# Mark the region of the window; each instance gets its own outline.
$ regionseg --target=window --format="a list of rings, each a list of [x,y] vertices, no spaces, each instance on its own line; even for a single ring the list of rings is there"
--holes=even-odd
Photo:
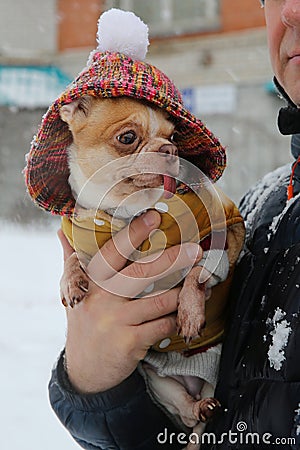
[[[168,36],[200,32],[218,29],[220,22],[220,7],[219,9],[220,0],[106,0],[106,9],[113,7],[133,11],[149,26],[151,37],[155,37]]]

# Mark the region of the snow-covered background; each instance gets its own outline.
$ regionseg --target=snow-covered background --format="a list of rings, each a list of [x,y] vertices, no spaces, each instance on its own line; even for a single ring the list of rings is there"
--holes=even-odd
[[[45,229],[27,228],[1,223],[0,246],[2,252],[1,281],[0,350],[1,354],[0,391],[1,406],[0,411],[1,435],[0,450],[52,450],[56,449],[75,450],[80,448],[69,436],[52,411],[48,399],[47,385],[49,380],[52,366],[64,344],[66,325],[64,309],[60,302],[58,285],[62,269],[62,254],[59,242],[56,236],[55,226]]]

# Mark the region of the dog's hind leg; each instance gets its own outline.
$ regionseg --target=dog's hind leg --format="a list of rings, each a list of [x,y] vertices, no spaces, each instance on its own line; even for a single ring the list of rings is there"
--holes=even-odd
[[[146,363],[142,365],[147,376],[147,380],[152,393],[159,403],[163,405],[171,414],[179,416],[184,424],[189,427],[193,427],[197,424],[198,420],[197,410],[194,412],[194,405],[196,402],[191,395],[189,395],[184,386],[173,378],[169,377],[160,377],[151,366]]]

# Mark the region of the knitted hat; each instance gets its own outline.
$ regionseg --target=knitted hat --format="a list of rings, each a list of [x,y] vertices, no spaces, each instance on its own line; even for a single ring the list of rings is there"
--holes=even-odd
[[[189,160],[205,173],[212,181],[216,181],[222,174],[225,167],[225,151],[219,142],[200,120],[184,108],[180,93],[169,78],[155,67],[143,61],[148,47],[148,27],[132,13],[113,9],[103,13],[99,20],[98,39],[99,47],[91,53],[86,67],[49,108],[42,121],[38,133],[34,138],[27,159],[27,165],[25,169],[25,179],[29,194],[40,207],[55,214],[71,216],[74,211],[75,202],[69,185],[68,148],[72,142],[72,136],[67,124],[61,120],[59,112],[61,107],[85,95],[101,98],[108,98],[125,96],[146,101],[167,111],[175,120],[176,143],[180,157]]]

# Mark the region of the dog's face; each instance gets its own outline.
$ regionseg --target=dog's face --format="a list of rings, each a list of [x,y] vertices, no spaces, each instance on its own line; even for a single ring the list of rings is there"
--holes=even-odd
[[[73,143],[69,149],[70,183],[76,198],[80,193],[80,202],[82,206],[89,208],[97,208],[105,209],[117,207],[123,200],[131,196],[133,204],[137,202],[145,203],[144,208],[150,206],[150,202],[161,196],[163,188],[166,192],[166,197],[173,194],[176,188],[174,177],[178,176],[179,164],[176,147],[172,141],[175,127],[166,112],[139,101],[125,97],[110,99],[98,99],[86,96],[78,100],[62,107],[60,111],[61,119],[68,123],[73,136]],[[161,192],[154,190],[148,188],[160,188]],[[136,193],[143,191],[139,198]],[[85,183],[90,179],[91,183]]]

